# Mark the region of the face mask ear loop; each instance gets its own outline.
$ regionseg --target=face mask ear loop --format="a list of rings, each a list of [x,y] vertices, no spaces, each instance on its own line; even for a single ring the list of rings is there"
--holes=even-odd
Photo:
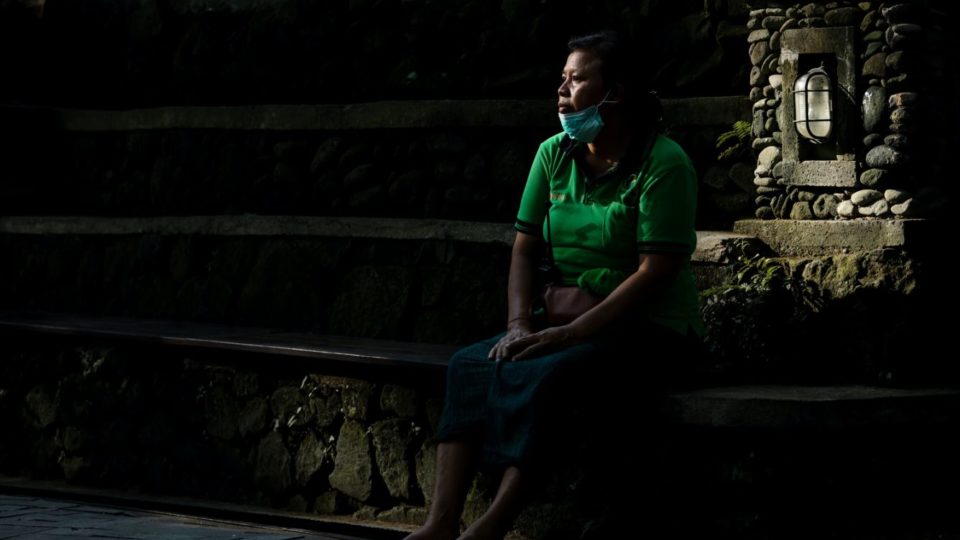
[[[612,89],[607,92],[600,104],[608,103],[612,103],[616,104],[620,102],[619,100],[613,101],[609,101],[606,99],[612,91]]]

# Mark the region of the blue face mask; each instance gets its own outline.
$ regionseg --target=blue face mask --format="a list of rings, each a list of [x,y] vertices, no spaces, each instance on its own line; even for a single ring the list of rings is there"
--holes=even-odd
[[[571,113],[558,113],[561,125],[564,131],[571,139],[582,142],[589,143],[593,141],[604,125],[599,110],[599,105],[606,103],[618,103],[618,101],[607,101],[606,97],[610,94],[609,90],[601,102],[586,108],[584,110]]]

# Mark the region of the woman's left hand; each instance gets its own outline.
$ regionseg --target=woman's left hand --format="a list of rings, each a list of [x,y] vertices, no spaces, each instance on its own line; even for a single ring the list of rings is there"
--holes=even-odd
[[[512,361],[523,360],[568,347],[579,341],[572,328],[568,325],[551,327],[518,339],[506,345],[504,359]]]

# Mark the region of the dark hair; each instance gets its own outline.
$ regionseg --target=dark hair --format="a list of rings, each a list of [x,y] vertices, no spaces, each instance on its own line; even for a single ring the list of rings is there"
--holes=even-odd
[[[656,95],[650,91],[650,82],[643,64],[642,56],[638,51],[634,51],[623,34],[612,30],[605,30],[571,38],[567,43],[569,52],[580,51],[589,51],[601,61],[601,74],[605,88],[611,88],[618,84],[622,84],[626,93],[625,111],[632,119],[647,125],[659,126],[662,114],[662,108]]]

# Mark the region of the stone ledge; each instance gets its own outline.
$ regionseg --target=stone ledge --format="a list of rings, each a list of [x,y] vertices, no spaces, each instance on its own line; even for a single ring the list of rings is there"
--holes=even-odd
[[[240,351],[303,359],[316,363],[307,366],[316,370],[322,361],[337,365],[372,366],[427,370],[433,373],[441,373],[446,369],[447,361],[457,347],[444,345],[378,340],[304,333],[287,332],[262,328],[233,326],[193,322],[115,317],[0,311],[0,330],[26,331],[39,333],[114,339],[174,346]]]
[[[409,100],[346,104],[306,105],[262,105],[207,107],[165,107],[116,111],[67,109],[54,111],[60,126],[67,131],[116,131],[170,129],[282,130],[356,130],[410,128],[481,127],[508,128],[558,128],[555,100]],[[746,96],[720,96],[671,99],[662,99],[665,124],[676,126],[729,125],[735,121],[751,119],[751,104]],[[40,114],[49,114],[49,109],[17,109],[19,113],[32,111]]]
[[[755,237],[745,234],[733,233],[725,231],[697,231],[697,247],[693,257],[694,262],[723,264],[733,262],[729,259],[733,254],[731,250],[735,242],[745,242],[758,248],[762,243]]]
[[[213,216],[178,216],[115,218],[76,216],[34,216],[0,217],[0,234],[77,235],[136,235],[151,234],[174,235],[252,236],[307,236],[417,240],[435,239],[474,242],[495,242],[512,245],[516,233],[512,224],[431,219],[241,215],[217,215]]]
[[[846,386],[802,386],[770,385],[712,388],[674,393],[666,397],[664,407],[669,419],[675,423],[696,426],[750,428],[798,428],[825,427],[840,428],[897,425],[923,425],[957,423],[960,419],[960,389],[954,388],[900,389],[854,385]]]
[[[865,426],[942,424],[960,421],[960,389],[948,388],[902,389],[856,385],[831,386],[754,385],[698,389],[671,393],[664,397],[663,410],[669,423],[692,426],[758,428],[861,427]],[[165,345],[241,351],[354,365],[426,370],[442,375],[450,355],[458,349],[451,346],[362,339],[189,322],[48,314],[25,314],[0,311],[0,329],[66,335],[116,339]],[[318,369],[318,364],[308,364],[309,369]]]
[[[819,221],[815,220],[739,220],[734,225],[734,232],[758,238],[781,256],[804,256],[869,251],[889,247],[898,248],[922,246],[932,229],[930,221],[922,219],[881,220],[877,219],[856,219],[852,220]]]
[[[430,219],[292,216],[227,215],[223,216],[176,216],[121,218],[74,216],[26,216],[0,217],[0,234],[41,235],[140,235],[149,234],[172,235],[256,236],[306,236],[412,240],[444,240],[483,243],[490,242],[512,246],[516,233],[513,224]],[[698,245],[692,257],[693,262],[710,263],[721,263],[729,241],[740,239],[750,240],[750,236],[722,231],[697,231]]]

